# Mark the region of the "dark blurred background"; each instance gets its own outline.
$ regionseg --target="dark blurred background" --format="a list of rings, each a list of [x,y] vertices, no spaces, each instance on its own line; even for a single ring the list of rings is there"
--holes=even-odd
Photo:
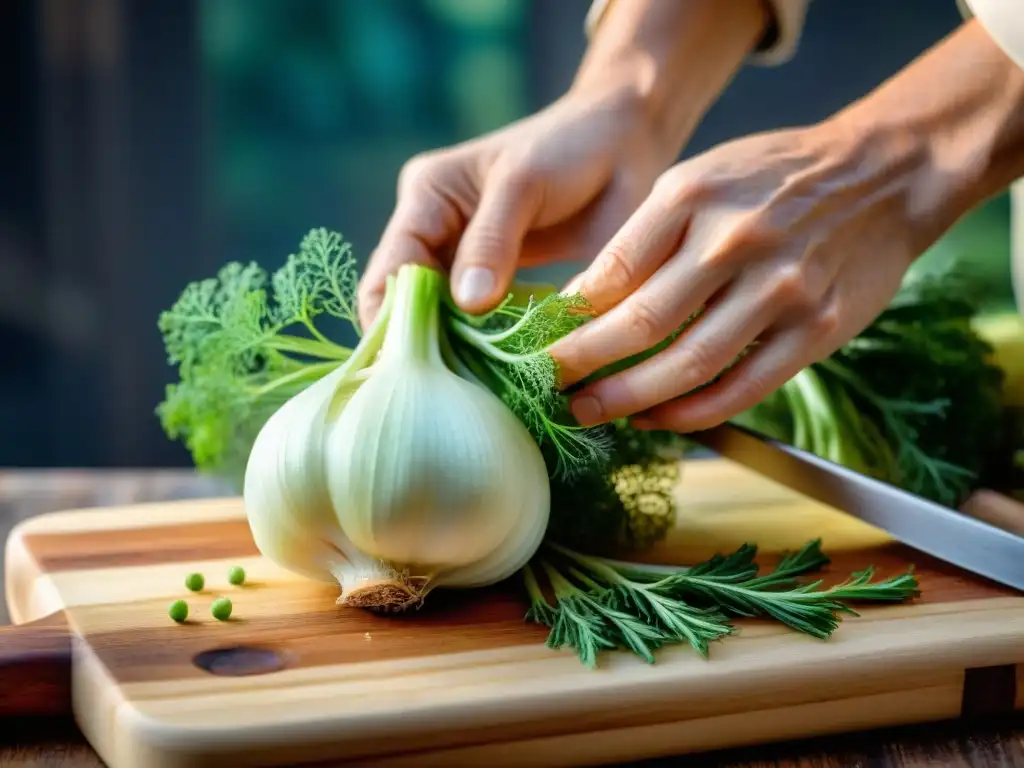
[[[581,25],[590,0],[2,0],[0,15],[0,466],[161,466],[189,464],[185,450],[165,439],[152,412],[170,375],[155,322],[188,281],[212,275],[227,259],[254,260],[275,269],[312,225],[341,230],[363,260],[373,246],[393,204],[396,175],[405,158],[418,151],[465,139],[537,110],[566,88],[585,44]],[[752,131],[819,120],[874,87],[961,23],[954,0],[816,0],[797,60],[778,69],[746,68],[703,124],[685,154]],[[1001,196],[969,216],[928,254],[925,264],[965,255],[980,266],[995,304],[1009,301],[1008,202]],[[571,270],[541,272],[542,278],[560,282]]]

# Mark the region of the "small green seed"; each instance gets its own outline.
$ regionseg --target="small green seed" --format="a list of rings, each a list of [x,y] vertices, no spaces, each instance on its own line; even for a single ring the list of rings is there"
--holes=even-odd
[[[203,589],[205,582],[203,575],[199,573],[190,573],[185,580],[185,585],[187,589],[194,592],[198,592]]]
[[[225,621],[230,617],[232,610],[232,604],[230,600],[226,598],[218,598],[211,604],[211,612],[214,617],[221,621]]]
[[[244,583],[245,579],[245,572],[243,568],[239,566],[234,566],[228,570],[228,580],[231,585],[240,585]]]
[[[172,620],[179,623],[184,622],[187,618],[189,611],[187,603],[183,600],[179,599],[171,604],[168,611],[168,614]]]

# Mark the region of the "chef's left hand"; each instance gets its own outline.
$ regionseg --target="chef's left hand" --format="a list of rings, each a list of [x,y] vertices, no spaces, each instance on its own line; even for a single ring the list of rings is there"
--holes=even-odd
[[[893,298],[908,267],[937,235],[928,214],[932,174],[927,153],[910,132],[865,134],[833,120],[813,127],[764,133],[728,143],[670,168],[658,181],[649,197],[569,288],[580,292],[593,304],[599,316],[553,346],[565,386],[576,383],[603,366],[641,352],[664,340],[703,305],[703,314],[668,347],[647,360],[583,388],[571,401],[575,418],[585,426],[631,415],[638,427],[684,432],[712,427],[757,404],[807,365],[826,357],[868,326]],[[743,350],[756,341],[757,347],[712,385],[692,393],[721,373]]]

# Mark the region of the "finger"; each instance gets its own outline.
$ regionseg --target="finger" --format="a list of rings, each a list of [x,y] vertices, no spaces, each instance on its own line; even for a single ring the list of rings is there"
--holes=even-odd
[[[766,293],[752,295],[750,283],[756,278],[749,276],[732,285],[676,339],[663,350],[644,361],[583,388],[570,402],[575,417],[581,424],[590,425],[643,412],[691,391],[710,381],[736,360],[774,322],[775,310]]]
[[[615,306],[645,283],[679,247],[683,239],[690,212],[687,208],[671,200],[667,194],[655,191],[641,205],[600,251],[586,271],[582,274],[578,289],[600,314]]]
[[[695,259],[689,258],[689,249],[685,249],[669,259],[650,279],[628,298],[555,343],[550,350],[556,361],[562,386],[571,386],[607,365],[621,361],[651,349],[675,334],[728,280],[728,274],[718,270],[703,270]],[[572,286],[583,294],[579,275]]]
[[[753,264],[736,288],[745,299],[733,301],[744,314],[764,309],[765,302],[776,299],[784,303],[801,298],[805,282],[798,268],[787,268],[775,274],[770,257],[775,254],[776,244],[771,240],[747,236],[747,228],[723,223],[716,217],[710,222],[694,219],[686,223],[685,239],[681,248],[664,262],[649,280],[605,313],[553,345],[551,351],[559,367],[560,381],[563,387],[571,386],[604,367],[650,350],[672,336],[715,295],[720,292],[744,265]],[[587,295],[585,273],[574,280],[573,289]],[[766,280],[757,273],[770,275]]]
[[[664,403],[635,417],[632,422],[640,429],[661,429],[684,433],[711,428],[731,419],[758,404],[806,367],[826,357],[838,348],[833,330],[837,325],[835,310],[830,307],[808,322],[782,330],[759,345],[757,349],[712,385],[673,401]]]
[[[505,296],[514,277],[525,235],[535,221],[543,203],[541,188],[531,175],[514,172],[505,172],[495,169],[490,175],[483,189],[479,203],[458,246],[452,267],[451,278],[453,297],[464,312],[479,313],[492,309]]]
[[[402,194],[377,247],[372,253],[359,285],[358,306],[361,326],[367,329],[376,315],[384,295],[387,276],[394,274],[402,264],[415,263],[441,270],[442,264],[438,256],[439,249],[457,237],[464,219],[456,206],[435,191],[413,187]]]
[[[558,364],[563,387],[573,384],[603,367],[652,349],[678,330],[683,323],[700,311],[703,305],[735,279],[729,290],[728,312],[761,324],[757,332],[788,317],[803,317],[819,305],[834,278],[834,270],[827,269],[820,261],[807,259],[799,243],[784,247],[774,232],[734,216],[697,217],[688,223],[684,246],[650,280],[614,308],[555,344],[551,351]],[[706,373],[694,359],[685,380]],[[718,334],[718,326],[705,326]],[[728,343],[720,349],[732,349]]]

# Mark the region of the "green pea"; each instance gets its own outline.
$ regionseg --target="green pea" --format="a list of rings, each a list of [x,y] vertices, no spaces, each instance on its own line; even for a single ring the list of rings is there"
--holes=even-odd
[[[194,592],[198,592],[203,589],[205,582],[203,575],[199,573],[190,573],[185,580],[185,585],[187,589]]]
[[[244,583],[245,579],[245,572],[243,568],[239,566],[234,566],[228,570],[228,580],[231,585],[240,585]]]
[[[183,600],[178,599],[169,606],[168,614],[172,620],[179,623],[184,622],[187,618],[189,611],[187,603]]]
[[[211,604],[211,612],[214,617],[221,621],[226,621],[230,616],[232,612],[232,604],[230,600],[226,598],[218,598]]]

